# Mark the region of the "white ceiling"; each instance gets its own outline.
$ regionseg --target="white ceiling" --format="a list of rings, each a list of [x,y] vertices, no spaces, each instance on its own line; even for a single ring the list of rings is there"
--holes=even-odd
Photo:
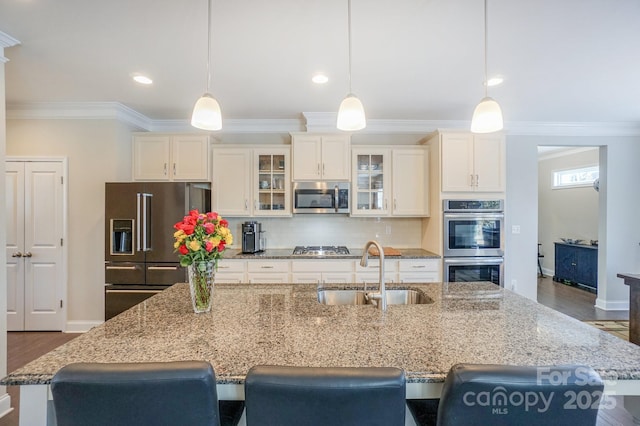
[[[207,0],[0,0],[0,31],[20,40],[20,45],[6,48],[6,96],[9,109],[18,104],[37,102],[119,102],[154,120],[187,119],[196,100],[206,89],[207,26]],[[640,122],[640,0],[489,0],[489,75],[500,74],[506,79],[502,85],[488,91],[501,104],[506,123],[515,122]],[[222,106],[224,119],[274,119],[299,118],[302,112],[334,112],[348,91],[347,0],[213,0],[212,27],[212,92]],[[483,97],[483,0],[352,0],[353,68],[353,92],[362,100],[369,119],[412,120],[469,120],[476,103]],[[152,86],[140,86],[130,79],[134,72],[146,73],[155,81]],[[324,71],[331,80],[323,86],[314,85],[310,80],[315,71]]]

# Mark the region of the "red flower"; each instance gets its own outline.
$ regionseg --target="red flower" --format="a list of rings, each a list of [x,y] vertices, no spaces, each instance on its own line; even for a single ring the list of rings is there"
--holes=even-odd
[[[228,221],[225,219],[221,219],[220,221],[220,225],[224,227],[228,227]]]
[[[227,244],[223,241],[221,241],[218,246],[218,251],[221,252],[225,250],[225,244]]]
[[[188,253],[189,251],[187,247],[184,244],[179,247],[179,252],[183,255],[189,254]]]
[[[213,223],[209,222],[208,222],[203,225],[203,227],[204,229],[207,234],[211,234],[215,232],[215,226]]]
[[[195,226],[190,224],[185,224],[182,226],[182,230],[188,235],[192,235],[194,232]]]
[[[207,252],[211,252],[214,248],[213,244],[209,241],[207,241],[205,245],[205,249]]]
[[[219,217],[218,216],[217,212],[208,212],[206,215],[209,220],[215,220]]]

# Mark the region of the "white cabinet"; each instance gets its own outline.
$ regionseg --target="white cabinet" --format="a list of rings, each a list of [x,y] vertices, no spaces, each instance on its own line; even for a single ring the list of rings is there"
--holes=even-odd
[[[289,283],[289,270],[290,268],[288,260],[254,260],[248,261],[247,268],[247,281],[250,283],[263,283],[267,284],[280,283]]]
[[[350,136],[346,134],[327,135],[300,133],[292,133],[293,180],[309,180],[313,181],[322,180],[348,181],[350,177]]]
[[[214,147],[212,151],[212,208],[222,215],[246,217],[259,216],[286,216],[291,214],[290,147],[265,147],[258,149],[246,148]]]
[[[134,134],[133,139],[133,180],[188,181],[209,181],[209,139],[207,135],[180,135],[152,134]]]
[[[404,148],[395,148],[392,152],[392,193],[393,197],[391,214],[395,216],[429,216],[428,192],[429,188],[428,179],[429,174],[428,169],[429,160],[427,147],[421,146],[422,147]]]
[[[223,259],[218,262],[218,268],[215,274],[215,283],[227,283],[238,284],[246,282],[246,260]]]
[[[479,135],[465,132],[440,134],[441,142],[442,192],[503,192],[505,188],[505,149],[504,136],[500,134]]]
[[[420,217],[429,215],[428,194],[429,189],[428,180],[428,147],[424,146],[406,147],[367,147],[362,146],[352,148],[352,216],[407,216]]]
[[[325,284],[348,284],[353,282],[353,275],[354,261],[349,259],[341,260],[333,260],[317,259],[315,260],[296,260],[291,262],[291,283],[298,283]]]
[[[379,284],[380,266],[379,259],[368,259],[368,267],[362,267],[359,262],[356,262],[356,267],[355,282],[361,284]],[[393,283],[397,282],[397,260],[386,258],[384,264],[384,271],[385,283]]]
[[[413,283],[436,282],[440,282],[440,259],[407,259],[407,260],[398,260],[398,283]]]

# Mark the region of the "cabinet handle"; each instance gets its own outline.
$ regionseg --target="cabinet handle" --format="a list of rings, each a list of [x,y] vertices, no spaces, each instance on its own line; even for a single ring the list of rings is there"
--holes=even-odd
[[[33,256],[31,252],[25,252],[23,255],[23,257],[29,258]]]
[[[106,270],[131,270],[135,271],[137,269],[136,266],[106,266]]]
[[[323,163],[322,168],[322,175],[326,174],[325,173],[325,163]]]
[[[176,173],[176,164],[174,161],[173,166],[173,175],[177,174]]]
[[[388,210],[388,199],[385,198],[385,210]]]
[[[167,270],[174,271],[178,270],[178,267],[176,266],[152,266],[148,267],[148,270]]]
[[[320,175],[320,163],[317,163],[317,175]]]
[[[478,187],[479,185],[479,175],[477,174],[474,176],[476,177],[476,181],[475,186]]]
[[[394,198],[393,205],[394,210],[397,210],[397,200],[398,199]]]
[[[257,204],[258,206],[257,201],[257,200],[254,200],[254,210],[257,210]]]
[[[426,268],[426,265],[413,265],[412,268]]]
[[[166,163],[164,163],[163,169],[163,173],[166,177],[167,173],[167,168],[168,164]]]
[[[470,185],[471,187],[475,186],[474,177],[474,176],[472,173],[470,176],[470,183],[471,181]]]
[[[248,201],[249,200],[245,199],[245,210],[248,210]]]
[[[261,266],[262,269],[272,269],[275,267],[270,265],[264,265],[266,266]]]
[[[16,252],[12,254],[11,257],[15,258],[19,258],[23,256],[24,255],[20,252]]]

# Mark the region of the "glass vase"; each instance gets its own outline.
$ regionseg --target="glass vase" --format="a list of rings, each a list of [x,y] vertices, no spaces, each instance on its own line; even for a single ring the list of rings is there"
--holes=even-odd
[[[193,262],[188,268],[188,276],[193,309],[195,313],[205,313],[210,311],[212,303],[214,282],[215,266],[215,261],[203,261],[199,262]]]

